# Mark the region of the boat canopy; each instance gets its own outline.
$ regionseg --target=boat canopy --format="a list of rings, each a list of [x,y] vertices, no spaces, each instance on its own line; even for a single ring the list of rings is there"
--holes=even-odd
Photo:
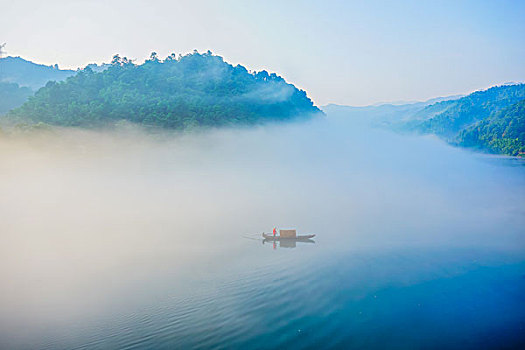
[[[297,237],[296,230],[294,229],[285,229],[287,230],[281,229],[280,232],[280,237],[283,238],[295,238]]]

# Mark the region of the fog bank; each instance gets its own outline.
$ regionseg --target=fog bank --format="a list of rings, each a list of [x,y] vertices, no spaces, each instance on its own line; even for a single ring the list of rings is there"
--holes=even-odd
[[[245,129],[221,129],[188,134],[152,134],[136,129],[101,132],[63,129],[44,133],[0,137],[0,279],[5,283],[0,298],[0,335],[10,334],[11,345],[33,344],[38,334],[50,336],[45,327],[95,319],[108,312],[132,311],[157,299],[168,297],[166,286],[176,284],[168,295],[183,295],[223,270],[240,272],[244,263],[255,260],[261,266],[276,258],[265,254],[256,256],[245,248],[257,249],[261,242],[246,240],[272,228],[297,228],[300,233],[317,233],[316,244],[287,252],[298,254],[305,249],[327,257],[352,251],[384,252],[389,250],[478,248],[521,254],[525,248],[524,227],[525,169],[522,161],[475,154],[451,147],[434,138],[402,136],[352,123],[350,118],[328,116],[314,121]],[[29,327],[28,335],[15,330],[19,327]]]

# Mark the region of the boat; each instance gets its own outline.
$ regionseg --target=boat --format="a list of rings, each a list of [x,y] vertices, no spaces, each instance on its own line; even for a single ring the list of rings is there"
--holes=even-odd
[[[268,241],[310,241],[311,238],[315,237],[315,234],[304,235],[286,236],[284,235],[274,236],[271,234],[262,233],[263,238]]]

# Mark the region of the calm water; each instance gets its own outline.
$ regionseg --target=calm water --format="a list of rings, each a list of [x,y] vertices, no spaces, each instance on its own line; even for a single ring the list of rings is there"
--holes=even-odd
[[[433,138],[400,136],[385,131],[371,130],[343,118],[331,117],[317,122],[243,130],[225,130],[189,135],[153,138],[134,130],[111,133],[62,132],[0,141],[0,349],[266,348],[462,348],[516,348],[525,345],[525,163],[518,160],[480,155],[450,147]],[[317,234],[314,243],[298,243],[294,248],[264,243],[259,238],[261,231],[269,232],[273,226]]]

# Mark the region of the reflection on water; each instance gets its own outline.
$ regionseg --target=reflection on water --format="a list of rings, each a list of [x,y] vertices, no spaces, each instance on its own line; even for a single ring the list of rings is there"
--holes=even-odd
[[[7,349],[210,348],[467,348],[519,347],[524,344],[525,243],[524,228],[525,167],[508,165],[508,160],[481,156],[448,146],[433,138],[407,137],[355,126],[347,120],[329,117],[319,122],[241,130],[225,130],[196,134],[152,138],[139,132],[111,133],[67,132],[27,139],[0,139],[0,346]],[[260,242],[245,238],[240,232],[256,232],[270,223],[279,227],[292,224],[300,232],[316,232],[315,242]]]
[[[292,239],[280,240],[278,241],[274,240],[262,239],[262,244],[268,243],[272,245],[274,249],[276,249],[278,245],[280,248],[296,248],[298,242],[300,244],[303,243],[315,243],[315,241],[311,239],[302,239],[296,240],[298,239]]]

